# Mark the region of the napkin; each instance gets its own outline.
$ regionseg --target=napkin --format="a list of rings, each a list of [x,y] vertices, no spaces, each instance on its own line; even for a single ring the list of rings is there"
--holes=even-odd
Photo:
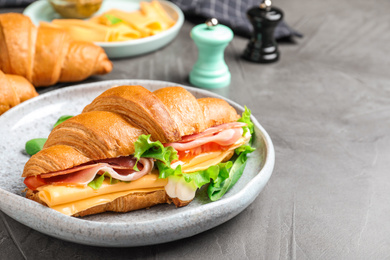
[[[197,22],[204,21],[209,18],[217,18],[220,23],[229,27],[237,34],[245,37],[249,37],[252,35],[253,27],[247,18],[246,11],[255,6],[257,6],[263,1],[259,0],[195,0],[190,1],[186,0],[170,0],[182,10],[188,19],[195,19]],[[288,26],[284,20],[282,20],[275,29],[274,34],[275,39],[279,40],[283,40],[287,38],[302,37],[303,35],[295,30]]]
[[[22,7],[27,5],[35,1],[36,0],[0,0],[0,7]]]

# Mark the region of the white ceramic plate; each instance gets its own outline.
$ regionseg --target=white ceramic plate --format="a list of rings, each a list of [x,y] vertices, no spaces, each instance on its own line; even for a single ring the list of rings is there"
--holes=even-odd
[[[80,113],[83,107],[89,103],[103,91],[114,85],[141,85],[153,91],[159,88],[178,84],[168,82],[145,80],[116,80],[80,85],[76,87],[59,89],[42,95],[27,101],[13,108],[0,116],[0,147],[2,162],[0,184],[0,210],[16,220],[40,232],[65,240],[88,245],[120,247],[148,245],[171,241],[191,236],[212,228],[234,217],[247,207],[256,198],[271,176],[274,165],[274,150],[271,139],[263,128],[253,116],[252,120],[255,126],[255,136],[253,145],[257,148],[249,157],[245,171],[234,187],[219,200],[215,202],[210,202],[205,189],[198,190],[196,197],[187,207],[177,208],[172,204],[158,205],[148,209],[125,213],[106,213],[80,218],[69,217],[47,207],[41,205],[24,197],[22,191],[25,187],[21,176],[24,165],[29,158],[24,152],[25,142],[30,139],[40,137],[47,137],[54,122],[62,115],[75,115]],[[197,97],[222,97],[210,92],[194,88],[185,87]],[[243,112],[243,107],[225,98],[239,113]]]
[[[118,58],[129,57],[143,54],[154,51],[168,44],[176,37],[184,22],[184,16],[181,10],[177,6],[170,2],[165,1],[161,1],[161,4],[168,13],[176,22],[176,24],[167,30],[156,35],[131,41],[115,42],[94,42],[103,48],[107,54],[109,58]],[[29,16],[34,24],[39,25],[40,20],[49,22],[55,19],[61,19],[60,15],[56,13],[47,0],[39,0],[31,4],[24,10],[23,14]],[[139,3],[142,0],[105,0],[100,9],[96,14],[97,15],[114,8],[126,11],[132,11],[140,9]]]

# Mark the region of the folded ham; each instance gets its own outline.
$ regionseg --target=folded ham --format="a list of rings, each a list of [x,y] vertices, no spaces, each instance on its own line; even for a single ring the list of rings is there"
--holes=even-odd
[[[168,143],[163,146],[172,146],[175,150],[179,151],[183,151],[188,150],[210,143],[215,143],[221,146],[228,146],[235,143],[243,134],[243,129],[241,128],[247,124],[236,122],[234,123],[226,124],[217,127],[213,127],[208,129],[202,133],[194,136],[189,136],[181,141],[174,143]]]
[[[139,171],[134,170],[136,160],[132,155],[127,157],[123,157],[106,159],[100,161],[78,166],[68,169],[51,173],[43,174],[39,176],[30,176],[25,179],[25,183],[27,187],[34,190],[41,186],[49,184],[75,185],[84,186],[93,181],[97,174],[102,174],[107,172],[114,179],[122,181],[134,181],[151,172],[154,164],[153,160],[148,158],[140,158],[137,164]]]

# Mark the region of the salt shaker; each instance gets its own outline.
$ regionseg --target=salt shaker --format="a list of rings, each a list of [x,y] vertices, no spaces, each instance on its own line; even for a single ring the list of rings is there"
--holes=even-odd
[[[206,23],[195,26],[191,31],[191,37],[198,48],[198,58],[192,70],[189,75],[189,80],[192,85],[204,88],[212,89],[225,87],[229,85],[231,80],[231,75],[227,66],[224,60],[224,50],[233,38],[233,32],[229,27],[219,24],[217,18],[213,18],[206,21]]]
[[[271,0],[265,0],[263,3],[248,10],[247,13],[248,18],[252,24],[254,29],[253,34],[243,54],[243,58],[250,61],[261,63],[270,63],[274,62],[278,60],[280,55],[277,44],[274,37],[274,30],[278,23],[282,20],[283,16],[283,12],[279,9],[272,6]]]

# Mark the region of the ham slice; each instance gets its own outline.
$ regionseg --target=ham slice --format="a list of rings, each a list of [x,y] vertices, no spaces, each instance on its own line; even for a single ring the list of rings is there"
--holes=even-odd
[[[172,146],[175,150],[180,151],[184,151],[193,149],[201,146],[208,143],[216,143],[222,146],[228,146],[233,144],[242,136],[243,132],[242,126],[238,128],[233,128],[225,129],[213,135],[208,135],[197,138],[194,140],[188,142],[182,143],[183,142],[165,144],[164,146]]]
[[[104,164],[108,164],[114,168],[117,169],[128,169],[132,170],[135,164],[136,160],[136,159],[130,156],[125,156],[127,157],[123,157],[104,159],[97,161],[99,162],[93,163],[89,163],[85,165],[81,165],[68,169],[51,173],[50,173],[39,175],[43,178],[50,178],[54,176],[67,174],[87,169],[94,167],[99,164],[103,165]]]
[[[209,136],[227,129],[237,128],[241,128],[248,125],[246,123],[238,122],[231,122],[233,123],[228,123],[213,127],[211,127],[202,132],[202,133],[190,135],[183,137],[181,141],[178,142],[180,143],[189,142],[200,138],[202,137]],[[166,144],[166,146],[170,145],[171,144]]]
[[[149,158],[141,158],[137,165],[140,171],[133,170],[136,158],[130,157],[121,157],[119,158],[105,159],[93,164],[84,165],[73,167],[73,168],[53,173],[44,174],[40,175],[38,179],[34,176],[29,177],[25,179],[25,183],[29,188],[34,190],[40,186],[51,184],[65,184],[86,185],[94,179],[97,174],[101,174],[107,172],[112,178],[123,181],[134,181],[151,172],[154,164],[153,160]]]

